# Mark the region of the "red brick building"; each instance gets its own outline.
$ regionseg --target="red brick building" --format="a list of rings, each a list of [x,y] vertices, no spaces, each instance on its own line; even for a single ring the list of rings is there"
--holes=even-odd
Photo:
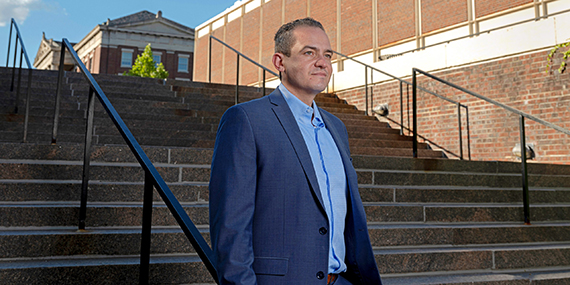
[[[309,16],[322,22],[329,36],[333,49],[411,83],[411,68],[418,68],[434,74],[470,90],[564,128],[570,129],[570,93],[568,73],[546,72],[546,55],[553,46],[570,39],[570,0],[396,0],[246,0],[237,2],[231,7],[196,28],[194,80],[207,82],[209,71],[213,82],[236,84],[235,54],[217,42],[211,42],[212,66],[207,66],[210,53],[209,35],[213,35],[267,67],[272,68],[270,60],[273,53],[273,35],[280,25],[294,19]],[[470,143],[472,158],[478,160],[515,160],[512,149],[519,140],[519,117],[485,102],[421,77],[419,82],[424,88],[469,106]],[[457,107],[424,92],[418,95],[419,133],[429,139],[433,148],[440,146],[448,151],[449,158],[459,154]],[[537,162],[570,163],[570,137],[527,119],[526,141],[534,145]],[[336,56],[333,63],[334,72],[329,89],[360,109],[365,109],[365,69],[362,65]],[[391,114],[386,118],[398,129],[401,114],[405,115],[404,123],[407,127],[407,103],[403,102],[404,109],[400,110],[400,84],[390,77],[368,70],[368,83],[373,82],[373,103],[369,97],[369,111],[379,104],[387,104]],[[261,70],[242,60],[240,66],[240,84],[257,84],[262,78]],[[463,113],[462,123],[463,141],[467,142],[467,122]],[[463,144],[463,151],[467,156],[467,143]],[[554,63],[561,63],[559,56]]]
[[[92,73],[109,74],[120,74],[131,69],[138,55],[142,54],[146,45],[150,42],[155,62],[162,62],[171,79],[192,80],[192,75],[194,43],[194,29],[185,26],[163,17],[161,11],[155,14],[147,11],[143,11],[113,20],[108,19],[105,23],[98,25],[80,41],[73,46],[86,66]],[[33,66],[39,69],[57,69],[59,61],[60,42],[46,39],[44,35]],[[66,60],[66,64],[72,63]]]

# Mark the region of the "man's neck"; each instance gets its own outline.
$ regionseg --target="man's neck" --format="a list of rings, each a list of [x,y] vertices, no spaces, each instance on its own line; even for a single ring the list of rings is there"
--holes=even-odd
[[[317,94],[305,94],[304,92],[297,90],[296,90],[290,86],[289,86],[283,82],[282,81],[283,86],[294,96],[298,98],[300,100],[307,105],[312,107],[313,100],[314,100]]]

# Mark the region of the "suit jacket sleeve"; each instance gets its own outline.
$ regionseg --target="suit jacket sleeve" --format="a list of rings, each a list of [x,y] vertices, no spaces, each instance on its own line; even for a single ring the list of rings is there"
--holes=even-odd
[[[220,284],[256,284],[256,278],[252,266],[254,258],[252,243],[252,223],[254,212],[257,174],[255,138],[246,112],[239,106],[234,106],[226,111],[220,122],[216,139],[212,163],[209,194],[210,228],[210,235]]]

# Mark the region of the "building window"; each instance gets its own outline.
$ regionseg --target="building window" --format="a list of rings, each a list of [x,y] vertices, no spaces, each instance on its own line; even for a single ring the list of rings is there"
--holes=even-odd
[[[127,68],[132,66],[132,60],[133,50],[128,50],[124,49],[122,50],[121,61],[121,67],[127,67]]]
[[[158,66],[158,65],[160,62],[161,55],[159,54],[153,54],[152,56],[152,60],[154,60],[154,65],[157,66]]]
[[[187,55],[179,55],[178,60],[178,72],[188,72],[188,66],[189,56]]]

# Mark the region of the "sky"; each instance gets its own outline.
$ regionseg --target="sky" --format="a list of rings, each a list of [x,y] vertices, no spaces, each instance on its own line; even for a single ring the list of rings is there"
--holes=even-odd
[[[71,42],[78,42],[92,30],[96,25],[104,23],[109,17],[111,20],[145,10],[156,14],[159,9],[164,17],[189,27],[194,28],[233,5],[236,0],[125,0],[99,0],[95,1],[73,0],[0,0],[0,66],[5,66],[9,39],[11,18],[14,18],[20,30],[30,60],[32,64],[41,42],[43,31],[47,37],[59,41],[63,38],[67,38]],[[10,50],[10,65],[13,65],[14,35]],[[23,67],[27,66],[23,62]]]

